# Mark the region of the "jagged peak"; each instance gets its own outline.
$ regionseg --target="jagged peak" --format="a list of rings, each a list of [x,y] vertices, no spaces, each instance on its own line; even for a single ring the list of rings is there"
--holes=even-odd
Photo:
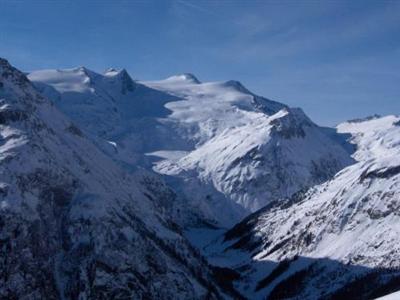
[[[112,68],[109,68],[102,74],[107,77],[112,77],[125,78],[129,79],[133,81],[132,77],[130,75],[125,68],[119,69],[111,67]]]
[[[302,109],[298,107],[285,107],[277,113],[277,115],[281,112],[283,112],[281,119],[289,119],[299,124],[315,125]]]
[[[132,80],[132,78],[129,73],[128,73],[126,69],[122,68],[124,69],[121,69],[118,73],[118,75],[122,77],[126,77]]]
[[[33,86],[25,74],[11,65],[6,59],[0,58],[0,92],[5,92],[5,97],[1,96],[2,100],[1,105],[3,112],[2,118],[5,118],[4,111],[8,111],[7,113],[9,118],[18,118],[35,107],[35,104],[43,103],[44,99]],[[22,112],[23,109],[26,112]]]
[[[279,111],[275,114],[271,116],[271,124],[274,125],[276,132],[281,136],[287,139],[294,137],[304,137],[306,133],[305,132],[305,127],[311,127],[316,126],[308,117],[301,108],[295,108],[285,107]]]
[[[119,70],[114,68],[109,68],[104,72],[104,76],[107,78],[111,78],[115,79],[120,82],[121,82],[122,87],[121,88],[121,92],[124,94],[135,89],[135,83],[134,81],[129,74],[124,68]]]
[[[5,59],[0,57],[0,71],[2,72],[1,76],[3,77],[7,77],[11,75],[25,76],[24,73],[23,73],[15,68]]]
[[[12,83],[21,87],[25,87],[29,85],[29,81],[24,73],[15,68],[5,59],[0,57],[0,80],[1,86],[5,86],[3,81],[7,81],[12,82]]]
[[[8,60],[4,59],[5,58],[0,57],[0,67],[9,66],[11,65],[9,63]]]

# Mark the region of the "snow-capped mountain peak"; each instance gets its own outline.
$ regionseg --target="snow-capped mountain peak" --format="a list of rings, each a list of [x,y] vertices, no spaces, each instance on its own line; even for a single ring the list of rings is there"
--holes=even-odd
[[[126,70],[109,69],[102,74],[80,67],[71,69],[34,71],[26,76],[0,58],[0,270],[0,298],[48,297],[65,299],[106,298],[241,298],[234,287],[251,299],[335,299],[372,298],[392,292],[399,286],[400,180],[400,116],[373,117],[345,122],[334,128],[323,128],[312,122],[302,110],[254,94],[237,81],[217,82],[200,82],[191,74],[176,75],[164,80],[146,82],[134,81]],[[203,238],[208,244],[201,250],[216,267],[211,267],[189,243],[184,234],[198,246]],[[237,223],[216,240],[205,236],[211,229],[218,233]]]
[[[96,74],[83,67],[76,67],[78,68],[67,69],[59,70],[61,69],[53,70],[43,70],[39,71],[29,74],[30,80],[40,82],[46,82],[52,86],[53,88],[62,93],[74,92],[79,93],[83,93],[93,91],[91,84]]]
[[[47,92],[51,89],[43,88],[43,92],[55,100],[56,104],[83,128],[107,141],[110,154],[132,168],[140,164],[161,174],[190,201],[197,211],[202,211],[208,220],[222,224],[235,222],[248,213],[261,207],[277,197],[290,195],[298,190],[327,179],[337,171],[351,162],[350,155],[335,138],[323,129],[312,123],[302,111],[252,93],[239,82],[232,80],[225,82],[200,82],[191,74],[184,74],[153,82],[133,82],[125,71],[112,70],[102,75],[98,74],[90,80],[90,90],[71,94],[58,87],[63,78],[53,72],[54,78],[41,76],[43,71],[32,72],[28,77],[37,84],[49,86],[58,91],[58,97]],[[225,219],[217,215],[218,207],[229,207]],[[200,186],[208,186],[200,191]],[[193,190],[198,191],[193,198]]]
[[[162,174],[183,195],[191,201],[196,210],[204,211],[206,218],[222,224],[235,222],[249,212],[258,209],[276,197],[287,196],[307,186],[324,181],[341,168],[351,163],[350,155],[341,145],[339,136],[332,138],[335,133],[327,134],[325,130],[312,123],[300,109],[290,108],[284,104],[255,95],[237,81],[200,83],[192,74],[184,74],[153,82],[133,82],[125,71],[112,70],[104,75],[98,75],[90,81],[91,91],[71,94],[59,89],[57,80],[40,76],[41,71],[31,73],[29,77],[39,85],[51,86],[60,92],[59,97],[47,96],[60,99],[54,102],[85,129],[116,145],[109,152],[117,159],[136,167],[139,162],[144,167]],[[217,215],[217,208],[223,206],[230,207],[225,219]],[[193,189],[197,190],[204,185],[209,187],[192,197]],[[191,184],[184,183],[190,178]]]
[[[12,67],[6,60],[0,59],[0,267],[0,299],[47,298],[56,299],[165,298],[221,298],[225,292],[216,283],[213,271],[182,235],[169,209],[173,204],[174,194],[156,178],[128,172],[92,143],[97,139],[87,136],[34,87],[24,74]],[[46,71],[35,75],[54,79],[55,86],[65,92],[64,85],[83,85],[77,78],[83,78],[83,70],[70,70],[65,71]],[[61,85],[62,79],[68,79],[68,83]],[[74,88],[77,94],[82,90]]]

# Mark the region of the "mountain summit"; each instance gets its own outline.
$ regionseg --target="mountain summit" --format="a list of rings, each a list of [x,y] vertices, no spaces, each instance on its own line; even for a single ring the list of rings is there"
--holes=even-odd
[[[102,74],[81,67],[62,70],[41,70],[25,75],[11,66],[6,60],[0,60],[0,298],[107,299],[113,298],[164,299],[266,299],[371,299],[400,289],[399,254],[400,120],[399,116],[373,117],[345,122],[334,128],[320,127],[307,117],[304,111],[254,94],[237,81],[201,82],[188,73],[159,81],[134,81],[126,70],[111,69]]]
[[[209,297],[219,300],[226,292],[216,282],[214,272],[183,236],[168,209],[174,199],[173,193],[154,177],[134,175],[127,172],[93,144],[94,139],[90,138],[35,89],[24,74],[12,67],[6,60],[0,59],[0,272],[0,299],[98,299],[127,298],[144,299],[200,298]],[[53,79],[54,87],[66,93],[91,93],[98,79],[96,74],[89,74],[81,68],[64,71],[47,71],[39,73],[44,78]],[[232,289],[229,293],[236,294]]]
[[[177,75],[161,81],[132,83],[134,88],[120,89],[121,78],[130,77],[114,70],[101,75],[97,74],[85,81],[80,73],[59,70],[33,72],[28,76],[46,95],[54,100],[55,104],[82,128],[100,140],[111,141],[115,146],[111,151],[114,158],[130,168],[135,168],[139,165],[160,174],[193,209],[203,215],[204,219],[216,225],[228,226],[276,199],[289,196],[298,191],[324,181],[353,161],[343,144],[343,136],[315,125],[301,110],[253,94],[238,81],[200,83],[192,74]],[[225,213],[224,217],[218,213],[223,207]]]

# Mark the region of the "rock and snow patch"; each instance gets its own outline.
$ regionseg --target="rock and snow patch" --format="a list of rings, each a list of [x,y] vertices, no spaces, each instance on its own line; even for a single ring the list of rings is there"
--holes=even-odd
[[[43,92],[54,99],[57,106],[93,137],[98,140],[97,144],[128,169],[143,167],[161,174],[188,205],[208,222],[218,225],[229,226],[277,198],[289,196],[299,190],[328,179],[339,170],[352,162],[350,155],[342,146],[340,134],[327,133],[325,129],[313,124],[301,110],[290,108],[285,105],[253,94],[238,81],[201,83],[193,74],[180,74],[160,81],[144,82],[133,82],[135,88],[122,90],[121,85],[130,78],[126,71],[109,70],[104,75],[85,70],[34,71],[29,76]],[[117,142],[118,151],[102,146],[103,140]],[[221,207],[225,207],[226,217],[222,218],[218,212]],[[59,94],[54,96],[54,89]],[[85,81],[82,76],[90,78]],[[68,76],[63,78],[65,72]]]
[[[216,281],[213,271],[183,236],[175,221],[176,217],[173,211],[174,193],[155,177],[129,173],[93,144],[96,139],[90,139],[76,130],[70,130],[72,122],[34,88],[25,75],[11,66],[7,61],[0,59],[0,223],[0,299],[85,299],[94,298],[98,299],[123,298],[131,299],[214,298],[228,297]],[[49,80],[63,95],[72,93],[79,104],[85,106],[83,93],[93,95],[92,85],[98,78],[83,68],[64,71],[47,71],[36,73],[34,77]],[[119,82],[117,86],[124,87],[123,82]]]
[[[393,125],[400,120],[399,116],[389,116],[363,121],[339,124],[338,130],[343,133],[350,134],[358,149],[353,155],[357,162],[343,169],[331,179],[304,192],[297,193],[293,196],[271,204],[245,219],[234,227],[213,247],[209,246],[209,256],[212,261],[224,260],[229,262],[228,266],[237,269],[245,269],[244,276],[246,280],[238,281],[238,287],[251,298],[262,298],[268,295],[285,295],[291,299],[284,291],[289,290],[296,280],[301,280],[303,286],[292,294],[303,299],[315,299],[316,295],[323,298],[336,297],[352,298],[358,290],[361,299],[370,298],[390,287],[400,278],[399,270],[400,250],[398,239],[400,232],[400,127]],[[232,263],[234,257],[244,257],[240,263]],[[276,274],[271,279],[268,274]]]
[[[3,170],[0,174],[0,239],[11,251],[1,253],[0,267],[7,272],[7,284],[16,287],[17,296],[89,297],[162,298],[218,297],[222,292],[214,275],[231,278],[238,289],[249,298],[294,299],[376,297],[391,289],[399,278],[400,188],[400,118],[396,116],[366,118],[341,124],[336,129],[322,128],[313,123],[301,110],[253,94],[238,81],[201,83],[193,74],[181,74],[160,81],[144,82],[133,81],[126,70],[109,69],[102,75],[82,67],[72,69],[35,71],[28,75],[35,88],[25,76],[0,58],[0,163]],[[186,235],[218,268],[211,269],[181,234]],[[229,226],[253,212],[221,237],[221,226]],[[233,297],[240,297],[228,284],[224,282]],[[11,297],[8,289],[2,289],[0,295]],[[346,141],[349,136],[357,151]],[[60,113],[55,107],[64,112],[72,121]],[[43,95],[51,99],[54,106]]]

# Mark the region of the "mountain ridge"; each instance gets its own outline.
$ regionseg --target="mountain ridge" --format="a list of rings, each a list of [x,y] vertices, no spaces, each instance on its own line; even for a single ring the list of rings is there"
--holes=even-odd
[[[151,192],[149,178],[146,185],[120,167],[109,157],[95,146],[89,138],[35,89],[23,74],[1,59],[0,64],[0,97],[1,101],[0,148],[0,198],[0,298],[44,298],[51,299],[104,298],[173,298],[208,297],[219,299],[225,294],[239,295],[234,290],[220,287],[215,278],[214,271],[189,243],[166,209],[171,199],[161,182],[153,177],[151,184],[158,187],[157,193]]]
[[[199,82],[192,74],[183,74],[152,82],[135,81],[135,89],[123,94],[116,86],[102,84],[103,80],[93,81],[92,90],[77,86],[73,97],[61,87],[56,97],[43,88],[43,93],[56,99],[55,104],[84,129],[113,143],[114,158],[129,166],[138,165],[162,175],[166,181],[188,201],[195,211],[200,212],[207,221],[219,226],[228,226],[277,197],[286,196],[331,176],[338,170],[352,162],[349,153],[331,135],[339,135],[335,133],[326,134],[324,130],[316,125],[299,109],[290,108],[283,104],[253,94],[238,81],[216,82]],[[52,76],[43,76],[42,71],[30,73],[29,78],[39,86],[44,84],[56,89],[59,75],[53,71]],[[161,113],[147,115],[141,111],[147,102],[154,111]],[[100,132],[92,130],[92,126],[104,123],[110,124]],[[285,167],[276,164],[278,160],[267,157],[274,152]],[[226,217],[215,214],[221,207],[226,207]],[[293,152],[301,149],[305,160],[300,160]],[[237,151],[230,149],[228,144],[235,145]],[[306,149],[308,144],[319,150]],[[114,78],[117,73],[113,72],[107,79]],[[266,191],[275,191],[269,195],[265,195]],[[92,106],[83,106],[88,101]],[[256,183],[250,189],[251,181]],[[93,104],[99,112],[92,108]],[[249,159],[255,160],[250,164]]]
[[[340,171],[331,179],[306,191],[300,192],[286,200],[278,201],[249,216],[230,230],[214,245],[209,246],[211,261],[217,262],[225,257],[242,257],[241,263],[230,263],[223,265],[237,269],[248,267],[242,276],[248,276],[251,283],[245,289],[244,282],[238,282],[239,289],[252,298],[263,298],[273,292],[275,288],[289,288],[287,279],[294,275],[294,270],[304,275],[304,291],[296,291],[296,296],[305,299],[334,298],[351,292],[354,298],[359,288],[359,299],[369,298],[368,291],[374,291],[370,286],[361,287],[362,278],[369,278],[376,286],[377,297],[384,295],[384,291],[378,292],[388,282],[392,282],[392,288],[386,292],[394,291],[399,288],[398,246],[397,239],[399,230],[398,197],[400,182],[399,156],[400,152],[400,128],[395,125],[400,116],[387,116],[356,122],[346,122],[338,125],[338,131],[352,134],[352,142],[358,146],[353,156],[357,162]],[[307,269],[310,264],[302,265],[299,260],[296,264],[287,263],[280,273],[280,280],[262,280],[273,268],[263,268],[261,263],[270,261],[278,263],[295,261],[298,256],[313,260],[327,259],[339,262],[343,265],[334,267],[319,263],[327,271],[314,273]],[[340,269],[348,267],[345,280],[334,276]],[[328,283],[321,278],[332,275]],[[351,270],[357,266],[365,268]],[[294,294],[287,299],[295,299]],[[316,281],[321,283],[316,287]],[[257,288],[255,282],[260,284]]]
[[[146,298],[277,299],[368,299],[391,293],[400,288],[398,256],[400,164],[400,117],[393,115],[384,117],[374,116],[341,123],[335,128],[319,127],[301,110],[254,94],[237,81],[217,82],[201,82],[192,74],[182,74],[158,81],[136,81],[124,70],[109,69],[102,74],[81,67],[69,69],[35,71],[26,76],[11,66],[6,60],[0,59],[0,297],[49,297],[61,299],[131,297]]]

